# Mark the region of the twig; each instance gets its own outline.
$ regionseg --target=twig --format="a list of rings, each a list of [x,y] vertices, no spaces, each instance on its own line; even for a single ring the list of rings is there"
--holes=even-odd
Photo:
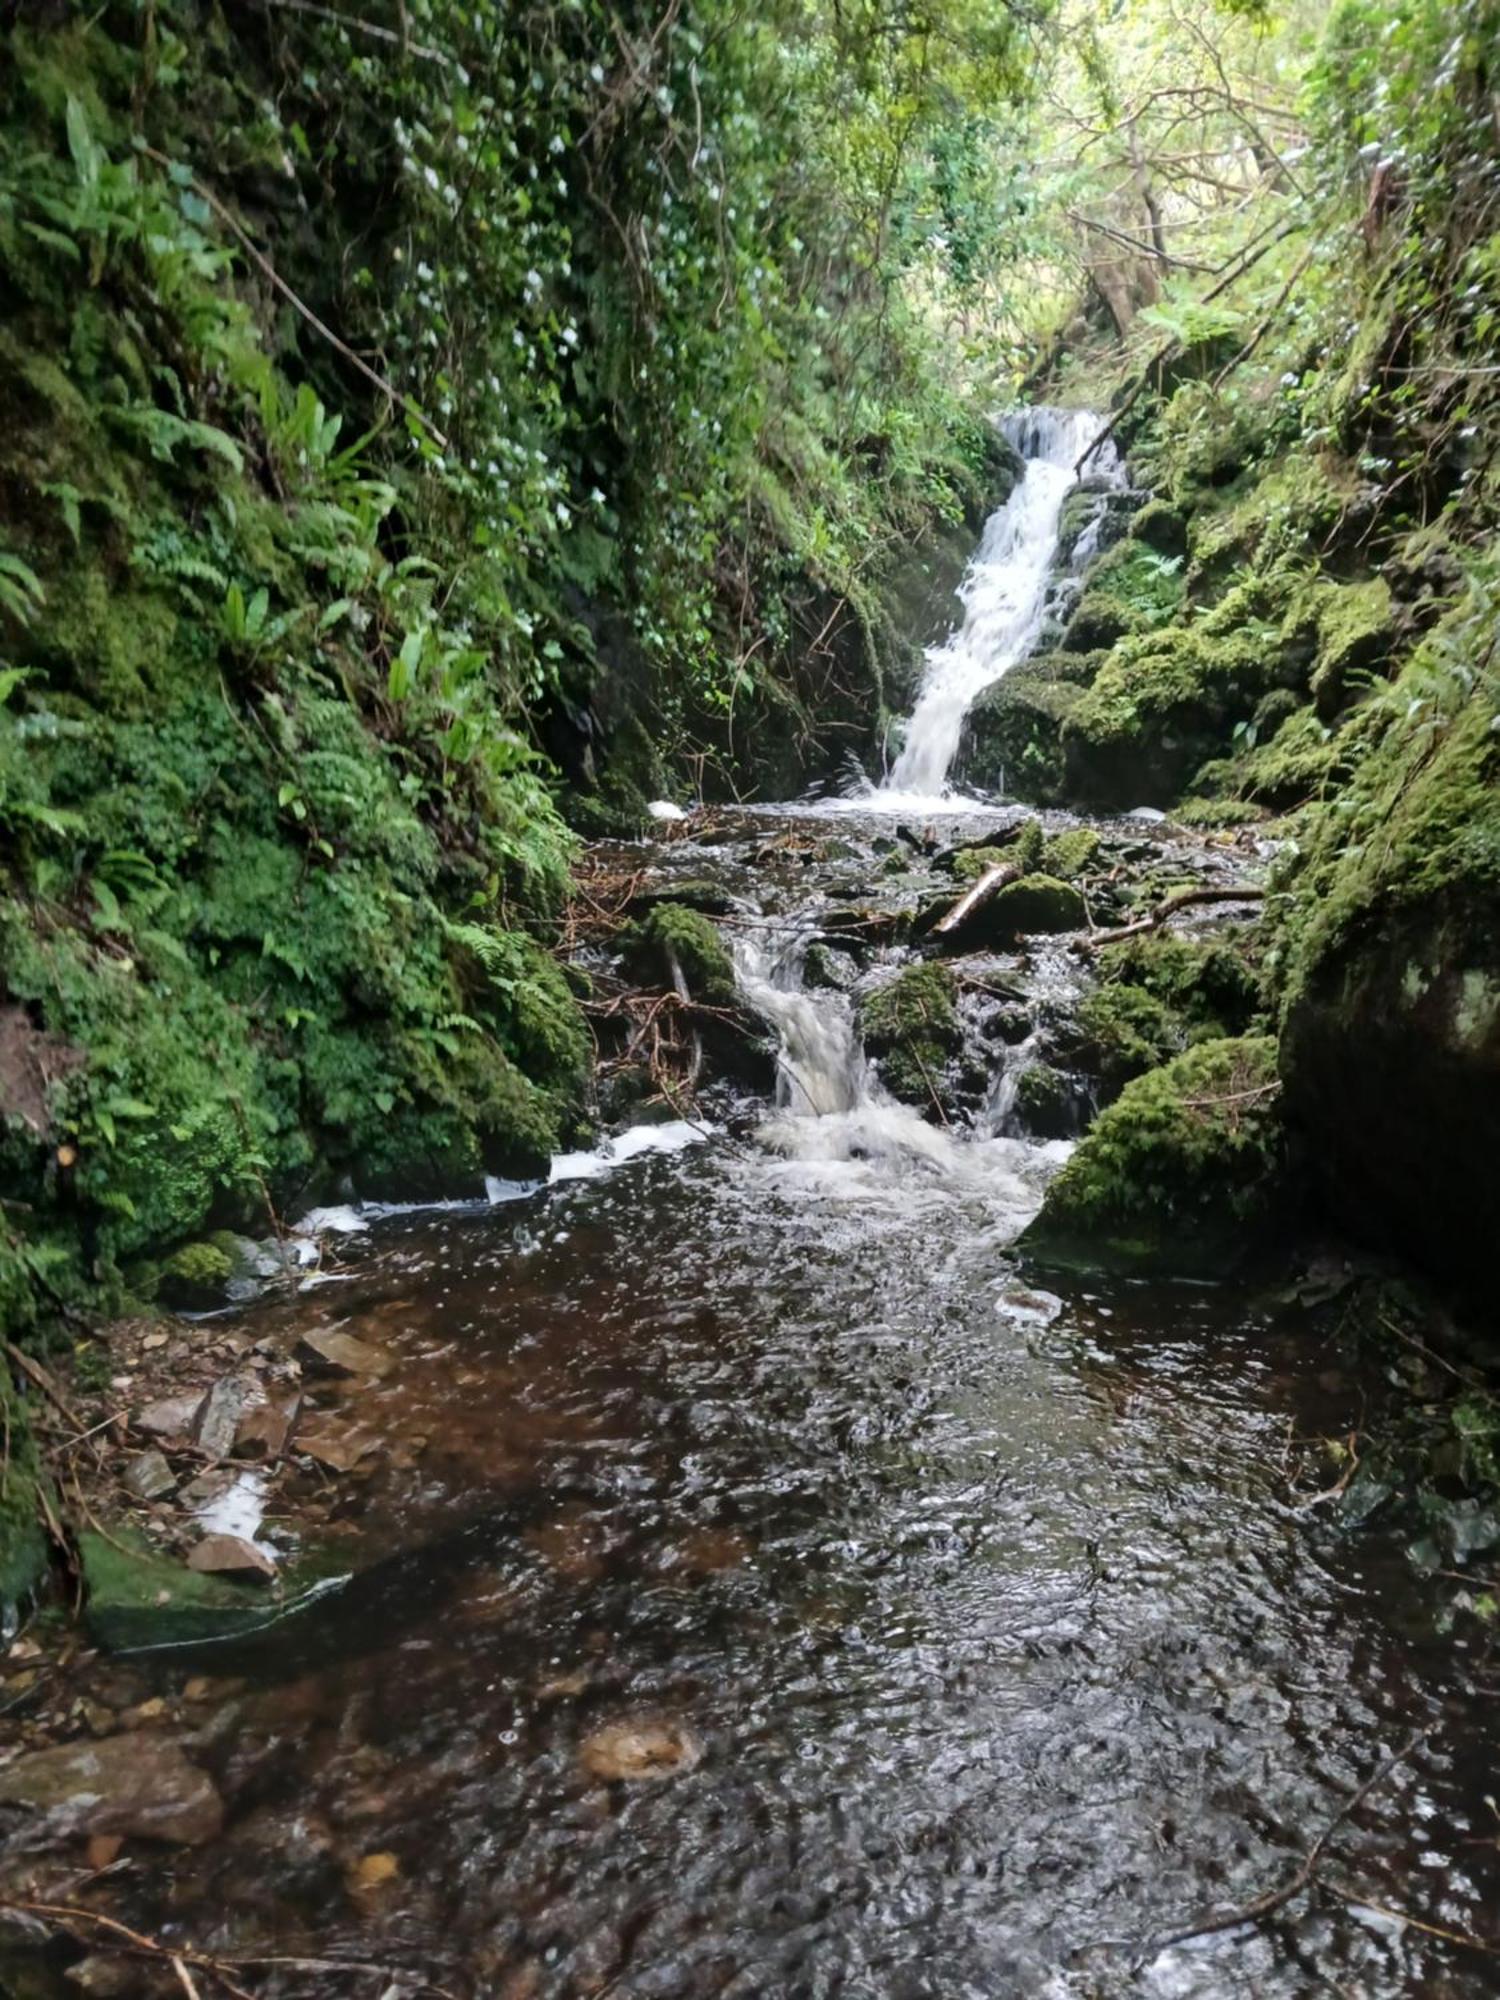
[[[1378,1787],[1431,1733],[1430,1727],[1415,1732],[1367,1778],[1328,1821],[1288,1880],[1232,1911],[1192,1923],[1151,1942],[1137,1964],[1142,1967],[1171,1946],[1246,1926],[1277,1912],[1313,1883],[1329,1841]]]
[[[1095,933],[1084,941],[1081,948],[1091,952],[1105,946],[1145,934],[1160,927],[1171,915],[1190,906],[1226,902],[1259,901],[1264,899],[1266,891],[1261,887],[1240,886],[1236,887],[1201,887],[1180,891],[1166,898],[1151,915],[1111,931]]]
[[[314,0],[262,0],[262,4],[302,13],[326,20],[346,29],[398,46],[402,52],[456,71],[462,66],[444,51],[412,42],[402,33],[362,18],[346,14],[328,6],[314,4]],[[405,6],[401,10],[401,20],[406,23]]]
[[[48,1370],[5,1337],[3,1345],[6,1356],[62,1414],[77,1431],[84,1428],[83,1419],[69,1402]]]

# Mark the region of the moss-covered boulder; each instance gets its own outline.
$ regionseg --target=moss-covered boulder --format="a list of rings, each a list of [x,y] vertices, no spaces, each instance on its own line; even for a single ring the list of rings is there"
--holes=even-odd
[[[624,945],[626,967],[649,983],[672,988],[679,972],[691,998],[704,1006],[728,1008],[736,1005],[738,993],[732,957],[713,922],[699,910],[668,902],[655,905],[627,934]]]
[[[952,974],[940,964],[911,964],[865,999],[860,1009],[859,1024],[866,1049],[882,1082],[896,1098],[936,1114],[942,1101],[940,1083],[944,1067],[961,1046],[962,1036],[955,1006],[956,989]]]
[[[1042,873],[1032,873],[1004,886],[973,908],[956,929],[940,940],[950,951],[1004,950],[1028,935],[1066,933],[1085,927],[1088,913],[1080,891],[1072,884]]]
[[[347,1579],[336,1561],[307,1559],[268,1592],[264,1583],[196,1571],[156,1550],[129,1525],[114,1523],[108,1533],[86,1528],[79,1537],[88,1628],[100,1645],[111,1651],[133,1651],[173,1646],[190,1647],[249,1637],[313,1606]]]
[[[1086,1106],[1080,1103],[1078,1086],[1066,1073],[1040,1061],[1024,1067],[1016,1081],[1014,1116],[1026,1132],[1039,1139],[1056,1139],[1069,1137],[1078,1130]]]
[[[1101,847],[1101,837],[1095,828],[1079,826],[1062,830],[1046,841],[1037,863],[1041,872],[1062,880],[1072,882],[1093,872],[1097,865]]]
[[[1135,1265],[1202,1273],[1223,1268],[1247,1248],[1273,1218],[1279,1202],[1284,1148],[1274,1038],[1263,1036],[1208,1041],[1131,1082],[1091,1129],[1048,1191],[1042,1212],[1022,1237],[1022,1249],[1040,1262]]]
[[[1493,1289],[1493,1244],[1500,1234],[1500,1175],[1495,1172],[1495,1135],[1500,1129],[1500,688],[1490,590],[1480,584],[1419,650],[1387,699],[1356,711],[1350,780],[1336,798],[1303,814],[1304,862],[1292,880],[1281,967],[1282,1047],[1289,1115],[1302,1128],[1328,1200],[1351,1228],[1421,1260],[1441,1282],[1488,1302]]]
[[[1185,623],[1145,637],[1125,639],[1110,651],[1092,682],[1069,707],[1060,727],[1066,786],[1076,799],[1109,808],[1171,803],[1205,759],[1229,743],[1234,721],[1247,719],[1279,666],[1253,632],[1222,636]]]
[[[1022,662],[981,693],[969,711],[959,765],[966,782],[1035,804],[1060,804],[1065,796],[1066,776],[1062,752],[1062,731],[1065,720],[1107,657],[1104,651],[1086,654],[1051,651]]]
[[[1262,1005],[1259,977],[1245,950],[1214,939],[1199,939],[1163,930],[1108,947],[1099,955],[1099,981],[1083,999],[1075,1018],[1059,1040],[1068,1061],[1092,1080],[1099,1103],[1111,1102],[1132,1079],[1162,1065],[1197,1042],[1241,1035],[1256,1024]]]

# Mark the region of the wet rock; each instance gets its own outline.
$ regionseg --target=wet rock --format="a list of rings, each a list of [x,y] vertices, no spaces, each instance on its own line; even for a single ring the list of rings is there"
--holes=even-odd
[[[160,1734],[136,1733],[93,1742],[57,1746],[20,1757],[0,1770],[0,1804],[27,1808],[47,1817],[48,1831],[63,1836],[116,1834],[191,1846],[213,1839],[222,1827],[223,1806],[211,1779],[187,1758],[179,1745]]]
[[[170,1440],[188,1440],[192,1434],[205,1401],[205,1391],[195,1390],[159,1400],[142,1408],[132,1419],[134,1427],[147,1435]]]
[[[859,977],[858,968],[849,953],[827,944],[815,941],[808,948],[804,959],[803,982],[807,988],[848,992]]]
[[[1165,1066],[1135,1079],[1097,1121],[1049,1188],[1042,1211],[1020,1239],[1020,1249],[1044,1267],[1123,1265],[1197,1274],[1220,1271],[1248,1249],[1275,1216],[1285,1192],[1281,1181],[1284,1141],[1274,1040],[1247,1036],[1202,1042]]]
[[[130,1460],[123,1475],[124,1484],[135,1498],[147,1502],[164,1497],[176,1490],[176,1478],[163,1454],[155,1449],[138,1454]]]
[[[245,1410],[236,1428],[233,1449],[236,1456],[269,1462],[279,1460],[284,1454],[300,1408],[300,1399],[281,1404],[267,1400],[253,1404]]]
[[[379,1379],[390,1373],[396,1365],[396,1359],[389,1351],[335,1330],[304,1333],[298,1347],[298,1359],[312,1372]]]
[[[376,1447],[377,1440],[371,1435],[354,1428],[334,1429],[321,1424],[317,1429],[299,1436],[297,1450],[330,1470],[341,1473],[348,1472]]]
[[[226,1574],[269,1580],[276,1576],[276,1565],[256,1544],[242,1537],[229,1534],[209,1534],[197,1543],[188,1555],[187,1562],[189,1569],[199,1573]]]
[[[241,1376],[226,1376],[215,1382],[208,1392],[194,1427],[194,1439],[208,1455],[214,1458],[226,1458],[233,1448],[240,1421],[249,1393],[249,1383]]]
[[[694,1731],[681,1724],[656,1718],[639,1718],[609,1724],[594,1732],[581,1746],[580,1759],[587,1773],[599,1780],[635,1782],[659,1780],[694,1768],[703,1756],[703,1743]]]
[[[949,1058],[961,1047],[962,1035],[955,1009],[955,983],[947,968],[931,962],[909,965],[865,1000],[859,1013],[862,1037],[886,1087],[901,1101],[936,1112],[942,1104],[938,1085]]]
[[[304,1563],[273,1597],[247,1588],[244,1576],[194,1570],[159,1553],[125,1524],[111,1523],[108,1537],[87,1529],[78,1537],[85,1585],[85,1617],[93,1637],[108,1649],[129,1650],[175,1644],[210,1643],[260,1630],[312,1604],[336,1581]]]

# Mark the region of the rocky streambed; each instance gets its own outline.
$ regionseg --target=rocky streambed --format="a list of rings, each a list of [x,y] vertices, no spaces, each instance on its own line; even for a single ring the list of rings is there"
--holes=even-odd
[[[1154,817],[1087,823],[1006,809],[908,817],[825,805],[698,817],[588,857],[571,939],[599,1038],[602,1139],[554,1162],[548,1182],[448,1205],[314,1213],[263,1258],[259,1295],[113,1330],[106,1378],[62,1384],[58,1462],[83,1511],[84,1640],[54,1611],[13,1637],[2,1665],[4,1976],[22,1993],[862,1994],[1475,1995],[1493,1990],[1485,1913],[1497,1885],[1482,1649],[1438,1626],[1452,1586],[1415,1580],[1395,1530],[1355,1533],[1364,1398],[1350,1366],[1351,1262],[1283,1214],[1239,1212],[1191,1283],[1149,1254],[1086,1271],[1034,1233],[1043,1193],[1077,1172],[1073,1136],[1147,1069],[1257,1039],[1255,952],[1244,943],[1270,854],[1253,836],[1188,834]],[[1187,1083],[1172,1114],[1247,1155],[1263,1090]]]

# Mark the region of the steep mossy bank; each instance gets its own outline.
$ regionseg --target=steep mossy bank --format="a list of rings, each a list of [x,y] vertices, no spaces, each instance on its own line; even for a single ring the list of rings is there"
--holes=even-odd
[[[1500,1105],[1500,541],[1500,152],[1488,95],[1496,10],[1401,8],[1401,54],[1386,68],[1368,59],[1358,5],[1331,18],[1311,97],[1319,222],[1293,208],[1283,277],[1253,316],[1195,305],[1188,280],[1154,317],[1154,349],[1115,394],[1115,429],[1138,499],[1116,543],[1086,569],[1072,618],[975,706],[966,751],[968,776],[1030,800],[1116,810],[1153,806],[1201,828],[1253,828],[1274,858],[1265,917],[1246,940],[1276,1048],[1277,1116],[1324,1209],[1353,1232],[1417,1260],[1452,1297],[1484,1299],[1500,1190],[1491,1155]],[[1158,1186],[1153,1131],[1173,1088],[1161,1023],[1148,992],[1105,986],[1089,1004],[1095,1061],[1131,1081],[1048,1199],[1048,1226],[1105,1213],[1112,1177]],[[1402,158],[1401,173],[1371,209],[1371,158]],[[1088,379],[1083,356],[1062,362],[1060,384]],[[1176,1213],[1163,1180],[1161,1222]]]

